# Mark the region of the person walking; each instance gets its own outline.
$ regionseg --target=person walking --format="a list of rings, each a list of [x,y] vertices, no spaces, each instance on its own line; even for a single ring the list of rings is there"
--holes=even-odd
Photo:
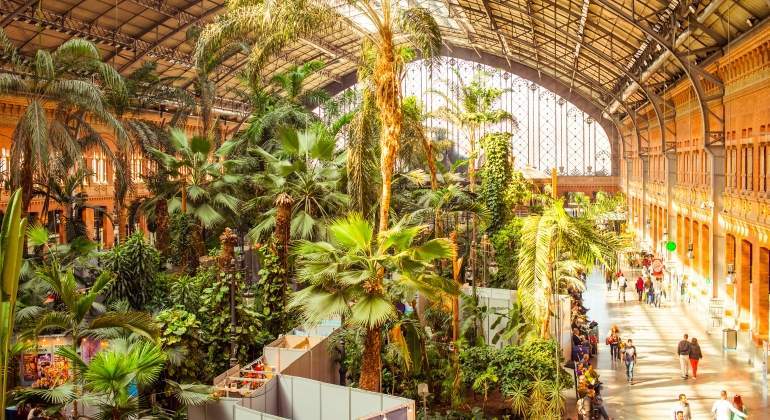
[[[633,342],[630,338],[626,343],[623,354],[623,359],[626,365],[626,373],[629,384],[633,385],[635,383],[633,381],[634,369],[637,359],[637,354],[635,346],[634,347]]]
[[[658,307],[660,307],[661,293],[661,285],[660,281],[656,279],[656,280],[653,281],[653,306]]]
[[[621,273],[620,277],[618,279],[618,301],[620,301],[622,295],[622,301],[625,302],[626,300],[626,294],[625,296],[627,285],[627,280],[625,276]]]
[[[688,340],[688,334],[684,334],[683,339],[678,343],[677,348],[677,352],[679,359],[681,375],[683,379],[689,379],[689,356],[691,348],[690,343]]]
[[[617,327],[613,325],[607,337],[606,342],[610,347],[611,353],[611,358],[614,364],[616,359],[620,359],[619,349],[619,345],[620,339]]]
[[[691,414],[690,405],[685,394],[679,394],[678,400],[675,406],[673,411],[675,419],[680,420],[691,420]],[[678,416],[681,414],[680,418]]]
[[[613,277],[612,273],[608,270],[606,271],[605,272],[605,280],[607,287],[607,291],[610,291],[611,289]]]
[[[636,281],[635,288],[638,295],[638,301],[642,303],[644,288],[644,282],[643,277],[639,276]]]
[[[690,345],[689,360],[692,371],[693,378],[697,378],[697,372],[699,360],[703,358],[702,352],[697,340],[694,336],[691,340]]]
[[[738,416],[735,418],[747,418],[747,414],[735,408],[728,399],[726,390],[722,390],[720,394],[720,399],[714,402],[712,406],[711,412],[715,420],[732,420],[733,416]]]
[[[746,408],[743,403],[742,398],[740,395],[736,394],[733,399],[733,407],[747,416],[748,416],[748,412]],[[732,415],[732,419],[734,420],[738,420],[740,418],[737,414],[733,413]]]

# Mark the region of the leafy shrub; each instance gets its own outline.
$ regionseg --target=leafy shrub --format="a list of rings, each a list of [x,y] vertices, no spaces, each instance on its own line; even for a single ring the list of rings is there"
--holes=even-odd
[[[167,309],[159,312],[156,318],[161,327],[161,334],[160,341],[164,348],[172,350],[168,353],[175,357],[170,357],[166,367],[169,376],[177,381],[201,381],[200,367],[203,362],[200,348],[201,344],[199,336],[200,323],[195,314],[179,308],[174,309]]]
[[[160,255],[154,247],[145,241],[141,232],[137,232],[129,237],[125,242],[116,246],[107,254],[105,268],[116,275],[107,293],[108,301],[126,300],[133,309],[143,309],[145,305],[150,299],[154,281],[159,269]]]
[[[490,238],[495,251],[495,258],[498,270],[490,282],[490,287],[501,287],[515,289],[517,284],[518,251],[521,245],[521,238],[522,218],[514,217],[503,228],[498,231]]]
[[[460,353],[463,383],[468,389],[472,389],[477,380],[491,371],[495,373],[499,380],[491,384],[488,392],[499,391],[503,397],[511,401],[512,409],[515,413],[526,418],[558,418],[563,403],[560,391],[573,385],[571,375],[561,367],[561,360],[556,361],[556,343],[551,340],[535,339],[518,346],[507,346],[501,349],[488,346],[473,347],[465,349]]]
[[[511,178],[511,170],[509,149],[510,133],[491,133],[484,136],[480,141],[485,151],[486,159],[482,173],[483,178],[481,195],[485,204],[491,215],[489,231],[494,232],[503,227],[508,216],[505,200],[505,192]]]

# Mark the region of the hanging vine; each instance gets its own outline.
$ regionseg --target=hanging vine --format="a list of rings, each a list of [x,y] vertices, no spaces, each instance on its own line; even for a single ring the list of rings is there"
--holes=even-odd
[[[511,180],[511,174],[509,144],[512,134],[507,132],[488,133],[480,140],[486,156],[482,172],[483,178],[481,196],[491,215],[488,231],[495,232],[504,226],[507,219],[505,199],[505,191]]]

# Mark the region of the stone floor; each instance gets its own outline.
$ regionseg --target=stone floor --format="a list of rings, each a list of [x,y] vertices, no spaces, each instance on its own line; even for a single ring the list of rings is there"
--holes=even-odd
[[[601,276],[596,273],[589,278],[584,298],[590,317],[600,324],[598,368],[604,386],[602,393],[610,416],[615,419],[672,419],[673,406],[678,394],[685,393],[691,402],[693,419],[711,419],[710,407],[723,388],[731,395],[739,393],[749,409],[750,419],[770,419],[770,412],[767,396],[767,385],[758,369],[749,366],[743,353],[739,351],[723,353],[721,346],[721,333],[714,332],[710,335],[706,333],[703,309],[683,303],[669,302],[657,308],[636,302],[636,293],[627,293],[627,303],[619,302],[617,289],[608,292]],[[632,338],[639,354],[634,385],[627,384],[623,363],[614,364],[609,356],[609,347],[603,344],[607,333],[613,323],[620,327],[622,339]],[[684,380],[680,378],[678,360],[676,356],[676,345],[684,333],[697,338],[705,355],[700,365],[697,379]],[[574,391],[567,402],[569,414],[574,417]]]

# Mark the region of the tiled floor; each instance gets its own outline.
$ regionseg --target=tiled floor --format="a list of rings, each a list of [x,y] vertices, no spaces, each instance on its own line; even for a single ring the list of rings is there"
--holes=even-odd
[[[635,293],[628,293],[626,303],[618,302],[618,290],[607,291],[602,278],[596,274],[589,277],[588,289],[584,294],[585,305],[590,309],[589,316],[600,323],[598,369],[604,386],[602,394],[611,417],[617,419],[671,419],[673,407],[678,394],[683,393],[690,398],[693,420],[711,419],[710,407],[723,388],[731,394],[739,393],[749,409],[750,419],[770,419],[770,411],[767,398],[767,383],[763,382],[762,375],[748,366],[742,353],[735,352],[724,355],[721,349],[721,333],[706,334],[702,309],[678,303],[669,303],[657,309],[637,302]],[[635,375],[636,385],[627,385],[623,363],[613,364],[609,356],[609,348],[603,344],[607,333],[612,323],[619,326],[623,340],[632,338],[639,354]],[[678,360],[675,355],[676,345],[684,333],[697,338],[705,355],[700,365],[697,379],[684,380],[680,378]],[[568,399],[568,405],[574,405],[574,391],[573,398]],[[570,406],[567,413],[574,413],[574,409]]]

